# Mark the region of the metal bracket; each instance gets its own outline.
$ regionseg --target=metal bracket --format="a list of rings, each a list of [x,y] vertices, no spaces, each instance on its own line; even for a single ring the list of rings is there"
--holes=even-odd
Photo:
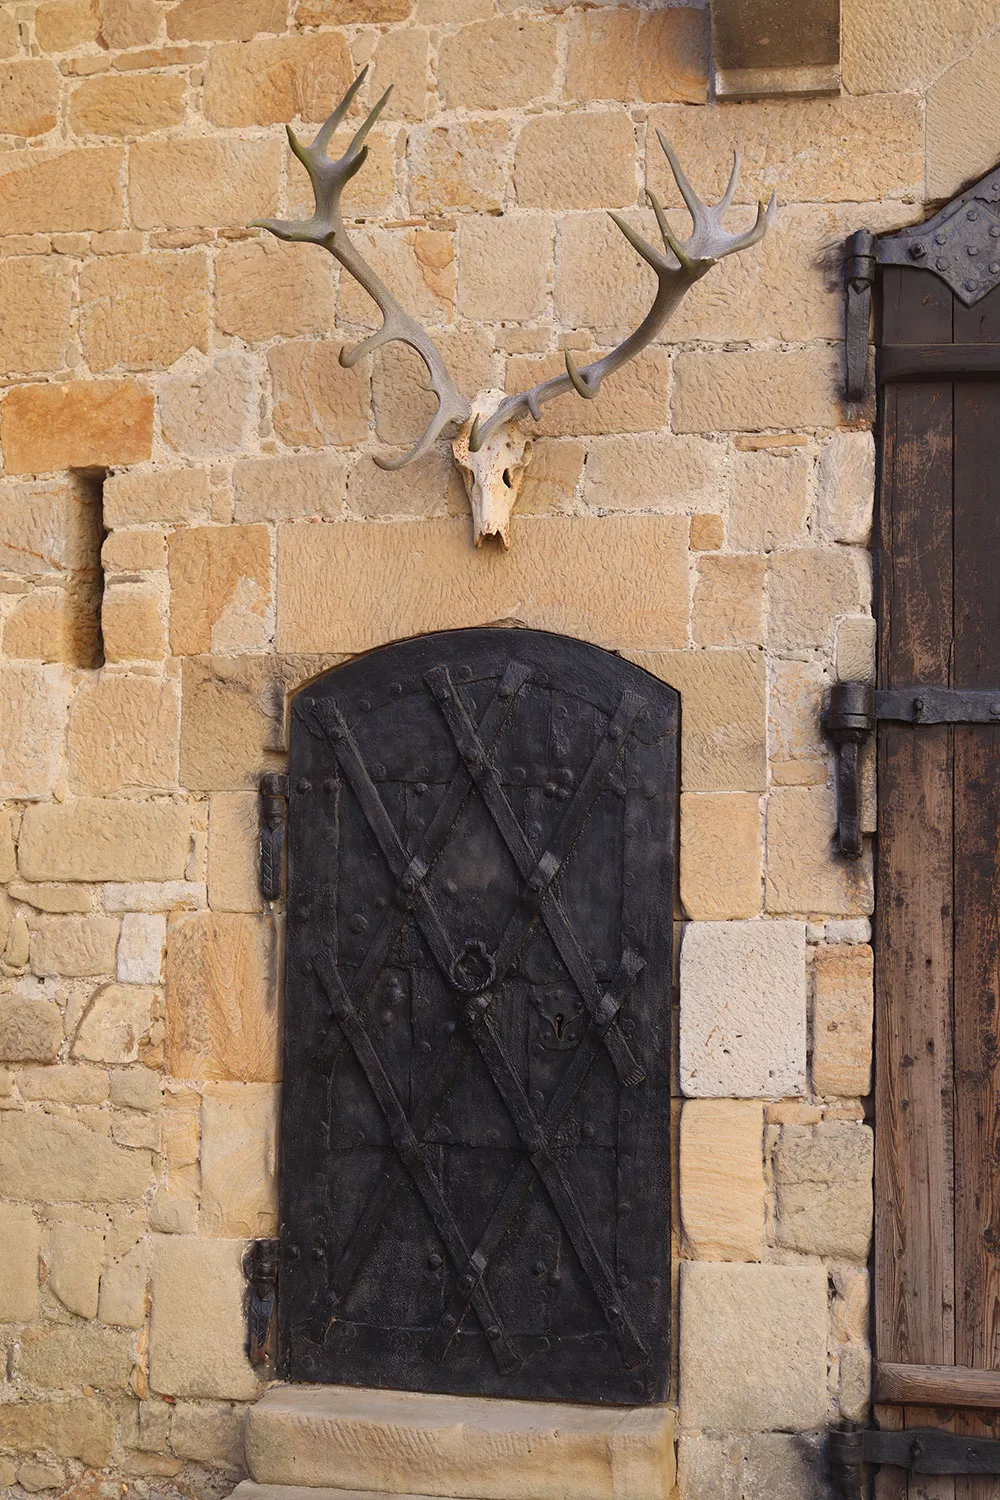
[[[861,230],[849,237],[844,267],[846,304],[845,347],[846,351],[846,395],[849,402],[863,399],[866,389],[872,292],[876,262],[876,239],[870,231]]]
[[[265,773],[260,781],[259,867],[260,891],[265,900],[272,901],[278,899],[281,893],[282,861],[289,786],[287,774]]]
[[[278,1270],[278,1253],[279,1243],[277,1239],[259,1239],[251,1242],[244,1254],[242,1268],[249,1287],[246,1306],[247,1324],[247,1354],[251,1364],[258,1366],[266,1363],[271,1356],[269,1341],[274,1319]]]
[[[830,1434],[828,1451],[835,1487],[843,1500],[859,1500],[863,1493],[865,1466],[871,1464],[888,1465],[923,1475],[1000,1475],[1000,1441],[968,1437],[932,1428],[892,1431],[872,1429],[835,1431]]]
[[[837,748],[837,833],[840,853],[850,858],[859,858],[864,847],[860,824],[860,787],[859,764],[860,747],[875,729],[875,692],[869,684],[859,681],[834,683],[823,725]]]

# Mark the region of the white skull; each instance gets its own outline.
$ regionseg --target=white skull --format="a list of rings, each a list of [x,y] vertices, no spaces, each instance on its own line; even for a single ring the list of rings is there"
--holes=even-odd
[[[484,536],[499,536],[505,549],[510,546],[510,514],[518,497],[531,450],[531,442],[520,430],[516,423],[502,424],[477,453],[469,452],[469,441],[473,424],[477,417],[483,422],[492,416],[506,396],[501,390],[487,390],[476,398],[469,418],[452,444],[455,460],[461,470],[471,505],[475,546],[481,546]]]

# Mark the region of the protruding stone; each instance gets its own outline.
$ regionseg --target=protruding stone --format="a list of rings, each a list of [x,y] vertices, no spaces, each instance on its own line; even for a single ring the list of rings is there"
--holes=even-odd
[[[873,1134],[867,1125],[836,1121],[809,1126],[783,1125],[772,1159],[777,1190],[776,1243],[786,1248],[811,1254],[865,1261],[869,1253],[872,1225]]]
[[[150,1336],[150,1385],[159,1395],[251,1400],[259,1393],[260,1383],[245,1355],[244,1280],[242,1270],[243,1241],[185,1236],[157,1236],[154,1241],[153,1264],[152,1317]]]

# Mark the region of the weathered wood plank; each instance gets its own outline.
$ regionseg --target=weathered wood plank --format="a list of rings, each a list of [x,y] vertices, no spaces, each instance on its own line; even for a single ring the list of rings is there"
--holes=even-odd
[[[914,1405],[987,1408],[1000,1408],[1000,1371],[987,1371],[966,1366],[941,1366],[880,1362],[876,1364],[874,1372],[874,1395],[877,1402]]]

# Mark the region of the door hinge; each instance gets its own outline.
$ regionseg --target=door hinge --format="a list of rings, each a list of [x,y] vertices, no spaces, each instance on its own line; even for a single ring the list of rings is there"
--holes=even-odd
[[[262,896],[269,901],[278,899],[281,893],[283,853],[289,783],[287,775],[276,773],[266,773],[261,777],[259,793],[259,883]]]
[[[893,1431],[874,1429],[833,1431],[829,1438],[829,1459],[836,1490],[843,1500],[862,1500],[866,1465],[889,1465],[922,1475],[1000,1475],[1000,1440],[972,1438],[932,1428]]]
[[[248,1285],[246,1304],[247,1328],[247,1356],[254,1366],[263,1364],[273,1357],[270,1337],[274,1321],[278,1272],[278,1239],[258,1239],[250,1243],[243,1257],[243,1272]]]

